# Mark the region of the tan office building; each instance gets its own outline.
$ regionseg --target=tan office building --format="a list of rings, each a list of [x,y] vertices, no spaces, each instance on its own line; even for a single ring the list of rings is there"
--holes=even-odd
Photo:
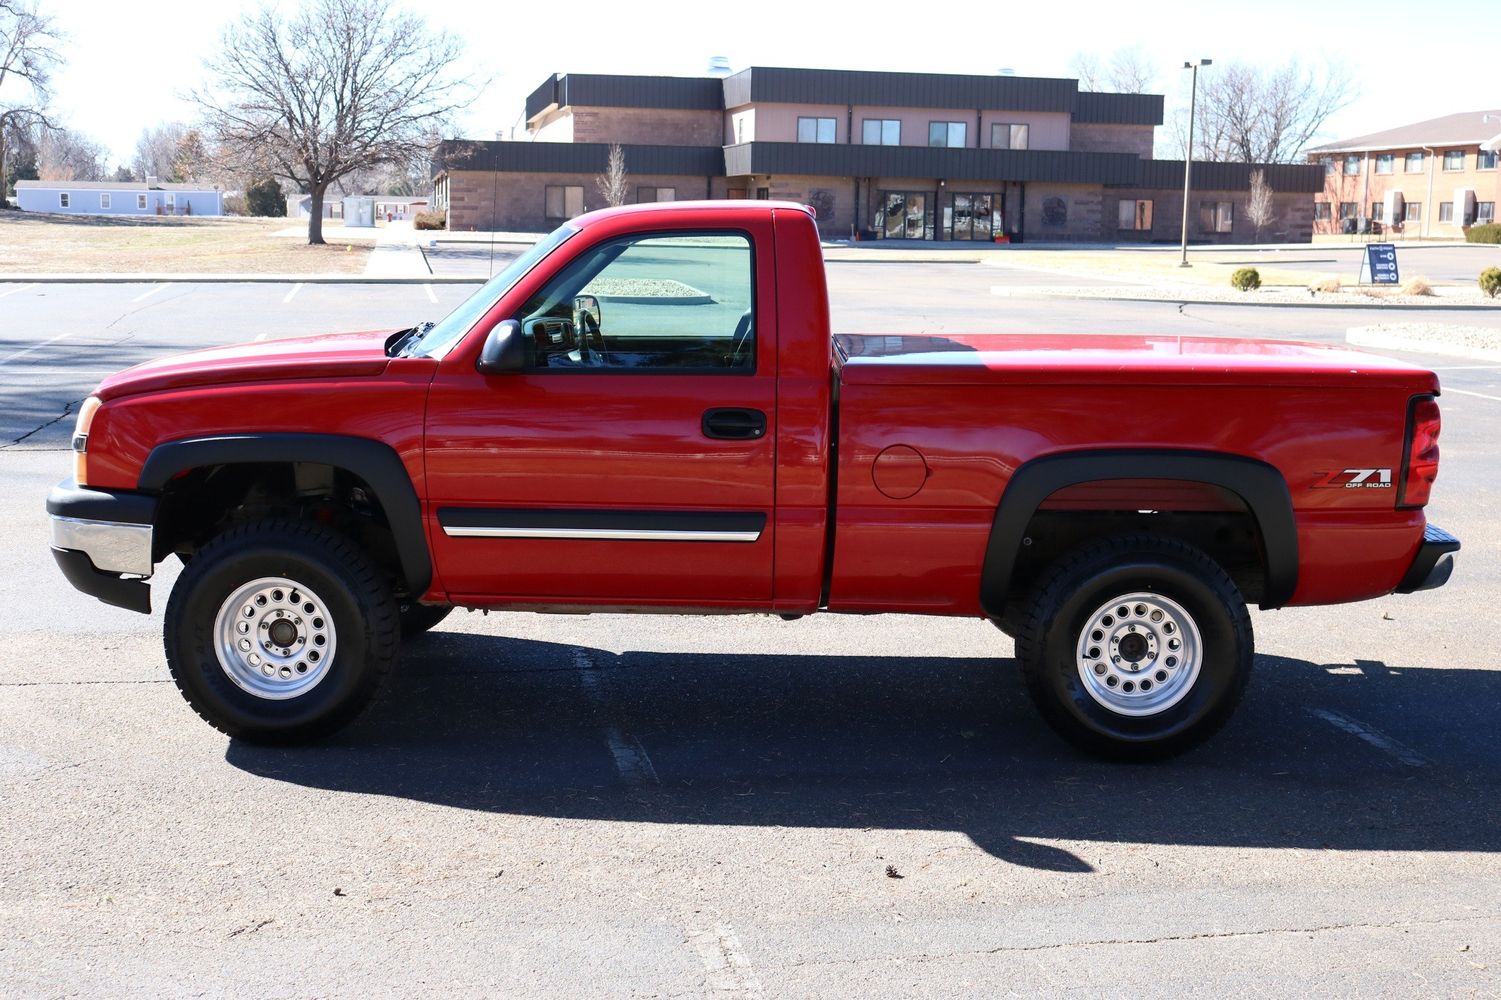
[[[609,143],[623,146],[631,202],[717,198],[774,198],[809,203],[826,238],[986,241],[1177,242],[1182,216],[1183,162],[1151,159],[1154,131],[1164,118],[1160,95],[1085,92],[1071,79],[754,67],[724,79],[560,74],[545,81],[526,101],[529,142],[444,141],[434,162],[435,209],[446,211],[450,229],[544,230],[605,203],[594,182],[605,167]],[[1194,163],[1189,233],[1192,242],[1251,242],[1258,233],[1246,213],[1250,174],[1261,168],[1275,193],[1276,218],[1260,235],[1268,240],[1309,241],[1312,229],[1312,196],[1323,184],[1318,167],[1301,164]]]
[[[1501,147],[1501,110],[1458,113],[1320,146],[1309,151],[1310,161],[1324,165],[1324,190],[1315,197],[1314,231],[1318,234],[1354,234],[1375,233],[1394,238],[1462,239],[1468,226],[1496,221],[1496,202],[1501,199],[1501,173],[1498,169],[1498,151]]]

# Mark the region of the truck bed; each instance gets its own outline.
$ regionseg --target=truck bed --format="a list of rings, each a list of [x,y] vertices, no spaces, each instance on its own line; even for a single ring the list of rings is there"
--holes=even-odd
[[[1144,373],[1153,373],[1158,384],[1318,386],[1355,385],[1397,385],[1414,387],[1414,391],[1437,392],[1437,380],[1430,372],[1398,361],[1340,347],[1271,340],[1236,340],[1200,337],[1124,335],[871,335],[851,334],[834,338],[842,363],[842,382],[860,384],[1090,384],[1117,382],[1127,375],[1138,386]]]

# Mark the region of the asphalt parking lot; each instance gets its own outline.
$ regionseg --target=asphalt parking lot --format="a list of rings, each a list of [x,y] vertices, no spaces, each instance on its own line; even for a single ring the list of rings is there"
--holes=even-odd
[[[1444,465],[1428,515],[1466,543],[1448,588],[1350,606],[1253,614],[1260,654],[1250,692],[1230,726],[1205,748],[1157,767],[1110,766],[1076,755],[1049,734],[1020,693],[1009,640],[983,622],[903,617],[724,618],[459,614],[407,649],[388,695],[352,728],[318,747],[274,752],[228,742],[193,716],[166,675],[159,629],[172,570],[159,573],[150,618],[105,607],[70,590],[48,555],[44,494],[67,470],[71,411],[103,374],[162,353],[243,340],[408,325],[451,309],[471,285],[0,284],[0,748],[0,996],[590,996],[883,997],[1336,995],[1340,996],[1501,996],[1501,730],[1501,651],[1489,626],[1501,601],[1501,366],[1430,355],[1444,382]],[[1094,331],[1270,336],[1336,342],[1373,311],[998,298],[989,291],[1005,272],[963,264],[829,265],[837,332]],[[1494,313],[1445,311],[1444,322],[1494,324]]]

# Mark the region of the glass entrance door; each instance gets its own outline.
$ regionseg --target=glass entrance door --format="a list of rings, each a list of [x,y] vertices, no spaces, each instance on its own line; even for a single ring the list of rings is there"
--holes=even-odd
[[[949,238],[955,240],[991,241],[995,236],[1003,231],[1000,211],[1001,199],[1000,195],[984,194],[956,193],[951,196],[951,204],[947,214],[949,225]]]
[[[921,240],[933,238],[933,225],[930,195],[925,192],[883,192],[875,228],[882,233],[884,238]]]

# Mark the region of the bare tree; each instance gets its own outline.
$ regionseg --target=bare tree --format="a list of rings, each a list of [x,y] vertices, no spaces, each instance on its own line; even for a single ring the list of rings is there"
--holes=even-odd
[[[396,8],[390,0],[309,0],[287,19],[269,5],[245,15],[226,30],[218,54],[207,61],[212,83],[194,95],[228,164],[244,174],[268,174],[294,182],[311,195],[308,243],[322,245],[322,205],[330,184],[362,168],[409,163],[430,154],[431,134],[478,95],[476,87],[455,79],[462,42],[447,33],[430,30],[421,16]]]
[[[1249,197],[1245,215],[1255,228],[1255,241],[1259,242],[1264,227],[1271,223],[1275,217],[1273,202],[1273,190],[1266,181],[1263,170],[1257,169],[1250,174]]]
[[[1081,52],[1076,52],[1069,62],[1068,71],[1078,79],[1081,91],[1100,91],[1104,85],[1104,79],[1099,57],[1095,53]]]
[[[107,152],[100,144],[79,133],[67,129],[52,127],[43,133],[40,145],[39,176],[44,180],[107,181],[111,174],[107,161]]]
[[[50,129],[56,126],[47,112],[52,72],[62,60],[56,47],[63,37],[51,17],[41,13],[36,0],[0,0],[0,205],[3,205],[7,137],[17,130]]]
[[[1138,44],[1116,49],[1105,61],[1095,53],[1077,52],[1069,64],[1070,71],[1079,79],[1080,90],[1138,94],[1150,91],[1158,79],[1158,74],[1144,48]]]
[[[166,122],[154,127],[145,127],[137,141],[132,166],[133,172],[141,178],[155,177],[160,180],[176,182],[185,179],[177,176],[174,168],[178,146],[188,131],[188,126],[179,122]]]
[[[1304,69],[1295,58],[1279,67],[1264,68],[1246,63],[1219,64],[1200,74],[1193,152],[1196,159],[1241,162],[1299,162],[1305,149],[1332,115],[1348,105],[1356,93],[1351,75],[1341,66],[1331,64],[1322,71]],[[1185,148],[1187,111],[1185,107],[1174,116],[1172,145],[1181,152]]]
[[[611,144],[609,148],[606,171],[596,177],[595,182],[598,191],[610,207],[625,205],[628,195],[628,179],[622,147],[618,144]]]

